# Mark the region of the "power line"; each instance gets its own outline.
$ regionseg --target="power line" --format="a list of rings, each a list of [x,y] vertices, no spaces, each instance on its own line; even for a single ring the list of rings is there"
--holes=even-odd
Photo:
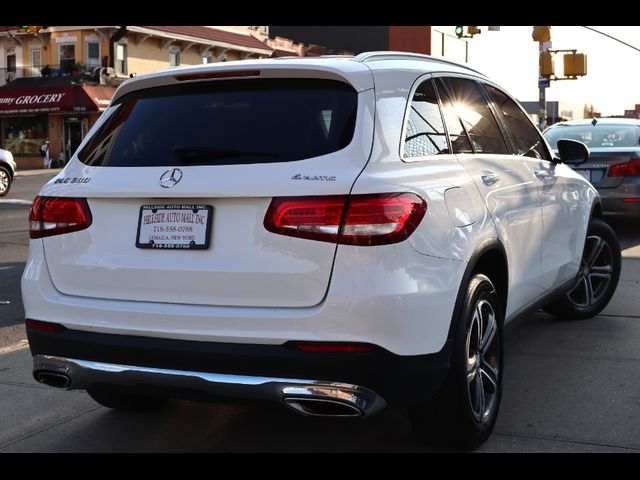
[[[636,47],[625,42],[617,38],[610,35],[587,26],[583,26],[581,27],[592,31],[601,35],[605,36],[626,46],[640,52],[640,48]]]

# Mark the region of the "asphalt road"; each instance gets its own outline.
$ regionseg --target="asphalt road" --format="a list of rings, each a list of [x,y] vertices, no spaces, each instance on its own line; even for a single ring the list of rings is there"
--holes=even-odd
[[[26,338],[23,325],[24,319],[24,313],[20,293],[20,280],[28,254],[28,211],[32,201],[42,186],[60,170],[45,170],[40,171],[19,173],[14,182],[8,195],[0,198],[0,348]]]
[[[0,381],[0,452],[429,452],[434,450],[419,442],[411,433],[408,418],[403,410],[388,409],[364,421],[305,418],[283,408],[268,406],[241,407],[173,401],[157,412],[141,414],[115,412],[97,405],[85,393],[60,391],[37,384],[32,378],[29,350],[20,341],[24,339],[19,291],[19,279],[27,253],[26,207],[0,201],[0,301],[11,301],[0,307]],[[557,320],[539,311],[509,329],[506,336],[504,394],[499,418],[493,435],[479,452],[640,452],[640,306],[640,230],[637,222],[612,222],[621,239],[623,247],[623,270],[617,293],[603,314],[593,319],[572,322]],[[50,174],[19,178],[8,199],[31,199]]]

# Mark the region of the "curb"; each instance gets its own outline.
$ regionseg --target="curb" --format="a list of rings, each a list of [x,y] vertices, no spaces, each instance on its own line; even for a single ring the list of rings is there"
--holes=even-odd
[[[49,174],[56,174],[63,170],[61,169],[36,169],[32,170],[27,170],[19,171],[16,173],[16,177],[29,176]]]

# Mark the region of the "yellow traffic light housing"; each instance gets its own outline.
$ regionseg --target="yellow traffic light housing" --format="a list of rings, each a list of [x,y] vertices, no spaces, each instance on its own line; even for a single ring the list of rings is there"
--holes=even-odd
[[[472,37],[476,34],[480,34],[481,32],[481,30],[476,26],[467,26],[467,31],[468,35]]]
[[[583,76],[587,74],[587,59],[586,54],[578,53],[571,53],[563,55],[564,69],[564,77],[574,77]]]
[[[552,53],[548,51],[540,52],[540,74],[542,77],[549,78],[554,76],[554,65],[553,60]]]
[[[532,37],[534,41],[539,42],[550,42],[551,38],[550,26],[534,26],[533,28]]]

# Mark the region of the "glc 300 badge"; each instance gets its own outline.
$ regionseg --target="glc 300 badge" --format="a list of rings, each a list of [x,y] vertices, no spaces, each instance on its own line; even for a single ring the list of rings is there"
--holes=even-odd
[[[69,184],[88,183],[91,181],[91,177],[63,177],[57,179],[52,183],[57,184]]]

